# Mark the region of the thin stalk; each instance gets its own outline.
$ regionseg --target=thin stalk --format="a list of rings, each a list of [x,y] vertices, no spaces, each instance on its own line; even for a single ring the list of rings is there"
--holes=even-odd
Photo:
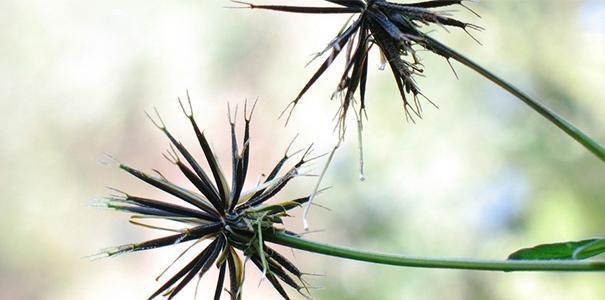
[[[561,129],[570,136],[603,161],[605,161],[605,148],[571,123],[539,102],[535,100],[514,86],[468,58],[436,40],[425,35],[429,46],[443,53],[446,57],[450,57],[472,69],[524,102],[534,110]]]
[[[433,258],[395,255],[378,253],[331,245],[303,239],[287,234],[279,232],[271,233],[267,232],[263,235],[265,240],[273,243],[314,253],[354,260],[387,265],[422,268],[453,269],[492,271],[504,271],[508,272],[517,271],[566,271],[575,272],[598,271],[605,271],[605,261],[550,260],[546,261],[526,260],[484,260],[449,258]]]

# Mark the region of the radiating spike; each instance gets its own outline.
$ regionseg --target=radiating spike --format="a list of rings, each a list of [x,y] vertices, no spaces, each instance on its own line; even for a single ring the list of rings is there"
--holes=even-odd
[[[179,160],[177,155],[174,163],[190,182],[203,194],[215,209],[217,213],[221,214],[224,210],[222,202],[213,192],[211,188],[199,177],[188,167]]]
[[[127,193],[125,200],[128,203],[134,203],[134,204],[146,207],[153,208],[171,213],[185,217],[194,217],[209,221],[218,221],[218,218],[202,211],[169,203],[161,201],[140,197],[129,195]]]
[[[234,250],[230,247],[230,254],[227,258],[228,265],[229,269],[230,283],[230,292],[232,296],[232,299],[241,299],[242,291],[242,286],[244,274],[243,267],[241,260]]]
[[[214,177],[215,183],[218,188],[218,192],[221,199],[223,203],[223,205],[227,205],[229,198],[229,188],[225,178],[217,160],[203,132],[199,128],[192,114],[191,113],[188,117],[195,132],[196,136],[211,170]]]
[[[215,214],[217,213],[214,208],[207,204],[205,200],[182,188],[173,184],[171,182],[153,177],[145,173],[135,169],[121,163],[120,168],[143,181],[153,186],[177,197],[199,208],[207,213],[211,214]]]
[[[217,283],[215,290],[214,298],[212,299],[216,300],[220,300],[220,297],[222,293],[225,276],[226,270],[227,262],[223,262],[223,263],[220,267]]]
[[[217,258],[213,255],[216,251],[216,248],[219,247],[222,240],[220,236],[210,244],[204,249],[200,255],[198,260],[188,272],[181,278],[179,283],[171,290],[168,296],[168,300],[172,299],[175,296],[184,288],[203,267],[207,265],[211,265],[214,263],[213,256],[215,260]]]
[[[213,245],[211,244],[205,248],[200,254],[193,259],[184,267],[163,284],[160,288],[153,293],[147,300],[150,300],[163,293],[175,284],[179,280],[193,269],[199,262],[204,260]],[[174,294],[174,290],[170,290],[170,294]]]
[[[331,14],[356,13],[361,12],[361,8],[337,7],[312,7],[296,6],[274,5],[257,5],[250,3],[242,1],[232,0],[232,2],[244,5],[248,7],[243,7],[241,8],[260,9],[296,13],[321,14]]]
[[[269,272],[265,274],[266,277],[273,286],[284,299],[288,300],[290,299],[288,295],[282,286],[277,279],[272,273]],[[264,268],[261,261],[259,257],[252,256],[250,259],[258,269],[262,272],[264,272]]]

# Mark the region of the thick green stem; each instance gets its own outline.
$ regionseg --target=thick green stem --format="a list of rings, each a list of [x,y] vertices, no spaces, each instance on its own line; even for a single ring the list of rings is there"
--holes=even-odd
[[[595,155],[603,161],[605,161],[605,148],[587,135],[568,121],[542,104],[535,100],[506,81],[500,78],[488,70],[479,65],[463,55],[434,39],[430,37],[426,36],[429,47],[436,50],[447,57],[452,58],[479,73],[497,85],[506,90],[524,102],[537,112],[561,129]]]
[[[336,246],[307,240],[287,234],[279,232],[270,233],[266,232],[263,236],[266,241],[314,253],[355,260],[388,265],[423,268],[454,269],[493,271],[573,271],[577,272],[596,271],[605,271],[605,261],[578,261],[550,260],[546,261],[526,260],[485,260],[441,258],[416,257],[377,253]]]

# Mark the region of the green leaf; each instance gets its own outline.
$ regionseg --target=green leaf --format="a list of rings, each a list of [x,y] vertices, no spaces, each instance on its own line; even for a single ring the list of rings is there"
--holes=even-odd
[[[559,243],[544,244],[529,248],[521,249],[509,255],[508,260],[580,260],[589,258],[600,254],[605,253],[605,239],[601,238],[596,238],[594,239],[588,239],[580,241],[563,242]]]

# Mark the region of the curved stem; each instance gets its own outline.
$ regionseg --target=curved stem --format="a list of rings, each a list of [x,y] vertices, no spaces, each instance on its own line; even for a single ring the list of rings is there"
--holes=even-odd
[[[497,85],[509,92],[516,97],[524,102],[533,109],[561,129],[595,155],[603,161],[605,161],[605,148],[571,123],[539,102],[535,100],[506,81],[459,53],[429,36],[425,36],[429,47],[434,49],[446,57],[454,59],[472,69]]]
[[[494,271],[573,271],[577,272],[594,271],[605,271],[605,261],[580,261],[550,260],[546,261],[528,260],[483,260],[448,258],[436,258],[405,256],[378,253],[331,245],[307,240],[287,234],[279,232],[268,232],[263,235],[265,240],[273,243],[314,253],[360,261],[389,265],[422,268],[456,269]]]

